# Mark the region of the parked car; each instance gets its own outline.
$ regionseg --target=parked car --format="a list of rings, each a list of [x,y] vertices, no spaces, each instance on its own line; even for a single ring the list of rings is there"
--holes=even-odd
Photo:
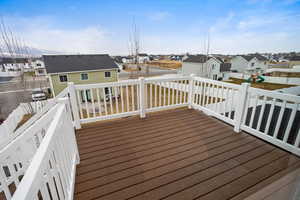
[[[45,100],[47,99],[46,95],[43,90],[39,89],[34,89],[32,92],[32,100],[35,101]]]

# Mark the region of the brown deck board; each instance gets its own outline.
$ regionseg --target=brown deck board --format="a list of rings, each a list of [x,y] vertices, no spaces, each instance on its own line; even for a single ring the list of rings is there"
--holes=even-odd
[[[276,147],[245,133],[234,133],[232,127],[222,122],[197,111],[185,109],[179,109],[159,112],[150,114],[144,119],[135,116],[116,120],[88,124],[78,131],[77,138],[81,161],[77,168],[75,191],[75,199],[139,199],[143,200],[166,199],[242,199],[256,192],[263,187],[279,179],[300,166],[299,158]]]

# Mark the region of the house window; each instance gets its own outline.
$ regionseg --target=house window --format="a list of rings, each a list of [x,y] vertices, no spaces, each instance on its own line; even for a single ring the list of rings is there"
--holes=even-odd
[[[105,78],[107,78],[111,77],[111,72],[105,72]]]
[[[212,64],[212,70],[214,70],[215,66],[215,64]]]
[[[39,63],[35,64],[38,66],[41,66],[41,64]]]
[[[251,63],[252,68],[255,64],[256,63]]]
[[[68,80],[67,75],[59,75],[60,82],[68,82]]]
[[[81,76],[81,80],[88,80],[88,74],[86,73],[82,73]]]

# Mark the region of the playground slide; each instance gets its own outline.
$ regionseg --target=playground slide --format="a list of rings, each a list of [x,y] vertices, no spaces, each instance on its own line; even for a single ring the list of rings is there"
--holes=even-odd
[[[256,76],[258,77],[254,79],[253,77],[248,78],[246,81],[246,82],[253,83],[251,82],[260,83],[265,81],[265,78],[261,76]]]

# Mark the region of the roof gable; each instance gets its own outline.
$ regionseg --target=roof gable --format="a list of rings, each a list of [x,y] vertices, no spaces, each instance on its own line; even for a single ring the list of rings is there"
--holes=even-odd
[[[44,60],[47,73],[60,73],[65,72],[86,71],[94,70],[113,69],[118,69],[118,66],[108,54],[95,54],[91,55],[43,55]]]

